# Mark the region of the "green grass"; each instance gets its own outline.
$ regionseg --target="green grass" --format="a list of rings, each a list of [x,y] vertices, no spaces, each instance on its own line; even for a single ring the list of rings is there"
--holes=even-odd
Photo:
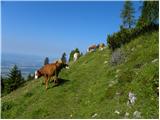
[[[53,83],[49,83],[49,88],[46,92],[44,84],[42,85],[43,78],[27,82],[25,86],[14,91],[6,96],[2,97],[1,101],[2,101],[1,111],[2,118],[94,118],[114,118],[125,118],[126,111],[130,114],[127,118],[134,118],[133,113],[138,110],[141,114],[141,118],[158,118],[159,116],[158,99],[156,83],[158,81],[159,73],[158,60],[155,62],[151,62],[158,58],[158,32],[151,32],[141,36],[120,48],[125,54],[125,60],[119,65],[113,66],[110,64],[111,52],[108,48],[102,51],[98,51],[84,55],[79,60],[74,63],[70,63],[70,70],[64,69],[60,74],[60,78],[64,80],[59,86],[53,87]],[[130,106],[132,107],[127,106],[128,94],[130,91],[134,93],[137,98],[134,105]],[[115,113],[116,110],[120,112],[120,114]],[[107,63],[105,64],[105,60]]]

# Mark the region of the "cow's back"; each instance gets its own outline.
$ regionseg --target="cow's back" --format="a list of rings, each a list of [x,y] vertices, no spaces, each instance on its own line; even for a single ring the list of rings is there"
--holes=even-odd
[[[44,75],[52,76],[55,72],[56,68],[56,66],[53,62],[52,64],[48,64],[42,67],[41,71],[42,71]]]

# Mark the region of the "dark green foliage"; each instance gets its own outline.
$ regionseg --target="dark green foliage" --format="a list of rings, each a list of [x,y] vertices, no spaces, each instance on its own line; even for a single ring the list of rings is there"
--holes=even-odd
[[[78,48],[77,49],[76,47],[75,52],[81,53],[80,52]]]
[[[4,90],[4,79],[1,75],[1,92],[5,91]]]
[[[112,34],[114,35],[108,35],[107,40],[107,41],[109,48],[113,49],[111,50],[115,50],[115,49],[120,47],[125,44],[131,41],[131,39],[134,39],[138,36],[145,33],[150,31],[154,31],[159,29],[159,26],[155,24],[149,24],[151,25],[144,26],[140,28],[136,28],[138,27],[130,29],[123,28],[121,25],[120,29],[121,28],[119,32],[115,33]]]
[[[49,64],[49,58],[47,56],[44,61],[44,65]]]
[[[139,27],[148,26],[146,25],[154,24],[158,24],[159,16],[159,1],[144,1],[142,7],[141,12],[141,16],[140,16],[136,26]]]
[[[123,26],[128,28],[132,28],[130,27],[133,26],[135,23],[134,14],[133,16],[134,12],[135,12],[131,1],[126,1],[124,5],[124,7],[121,13],[121,17],[123,22]]]
[[[10,92],[9,86],[8,83],[9,83],[7,78],[5,78],[1,76],[1,96],[3,96]]]
[[[73,50],[70,52],[69,61],[73,61],[74,50]]]
[[[112,34],[113,35],[108,35],[107,40],[110,49],[111,48],[113,50],[120,47],[126,43],[130,42],[130,40],[135,38],[140,35],[147,32],[157,30],[159,29],[158,21],[159,17],[159,2],[157,1],[144,1],[143,4],[141,14],[135,28],[130,29],[128,29],[124,28],[128,25],[128,28],[131,28],[134,22],[134,15],[133,17],[134,9],[132,7],[132,3],[130,1],[126,1],[124,7],[124,9],[121,14],[121,18],[123,19],[123,26],[120,26],[120,31]]]
[[[24,83],[24,79],[21,74],[21,72],[16,65],[15,66],[14,65],[12,69],[10,69],[9,75],[8,73],[7,78],[2,78],[3,87],[2,92],[2,96],[5,95],[18,88]]]
[[[79,49],[77,47],[74,51],[73,49],[70,54],[69,61],[73,61],[73,57],[74,53],[77,53],[75,52],[80,53]]]
[[[15,64],[14,66],[10,71],[9,76],[8,74],[9,87],[11,91],[15,90],[16,89],[23,83],[23,79],[21,73],[21,72]]]
[[[66,53],[65,52],[63,53],[61,58],[62,62],[66,63],[67,62]]]

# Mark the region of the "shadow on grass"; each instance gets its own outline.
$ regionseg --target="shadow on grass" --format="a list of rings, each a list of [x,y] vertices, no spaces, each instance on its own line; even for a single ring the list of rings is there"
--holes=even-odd
[[[70,81],[71,80],[61,79],[63,78],[58,78],[58,82],[53,84],[55,85],[53,87],[61,86],[61,85],[65,84],[65,83]]]
[[[48,89],[50,89],[56,87],[61,86],[67,82],[71,81],[70,80],[62,79],[63,78],[58,78],[58,82],[56,83],[54,83],[54,80],[50,80],[48,84],[52,84],[52,87],[48,87]],[[43,83],[42,81],[42,85],[45,85],[44,81]]]

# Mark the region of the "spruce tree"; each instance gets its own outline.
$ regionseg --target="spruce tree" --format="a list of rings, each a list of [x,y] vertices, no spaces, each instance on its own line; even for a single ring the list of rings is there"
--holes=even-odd
[[[73,50],[70,52],[69,61],[73,61],[74,50]]]
[[[63,63],[66,63],[67,61],[66,54],[65,51],[62,55],[61,59]]]
[[[122,10],[120,18],[121,17],[122,18],[123,26],[129,28],[131,28],[135,23],[134,15],[135,11],[133,7],[133,5],[131,1],[125,1],[123,10]]]
[[[141,7],[141,15],[138,20],[137,25],[137,27],[141,27],[146,26],[152,24],[158,24],[159,16],[159,1],[144,1],[142,6]]]
[[[47,56],[44,61],[44,65],[49,64],[49,58]]]
[[[14,90],[18,88],[24,81],[24,79],[22,77],[21,72],[15,64],[14,66],[10,71],[8,75],[8,79],[7,86],[9,92]]]
[[[79,49],[77,47],[74,52],[80,53]]]

